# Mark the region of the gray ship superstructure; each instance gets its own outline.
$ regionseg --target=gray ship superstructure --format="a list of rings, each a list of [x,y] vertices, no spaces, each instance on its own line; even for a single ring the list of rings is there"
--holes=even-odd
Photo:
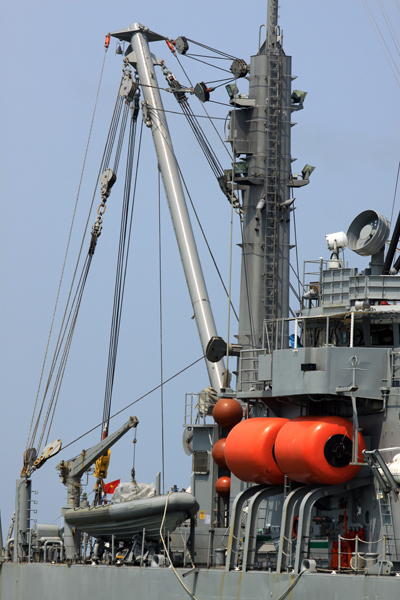
[[[400,597],[400,308],[400,261],[394,258],[400,235],[400,215],[387,245],[391,223],[370,207],[354,218],[346,232],[326,234],[327,258],[305,262],[302,281],[290,282],[290,229],[296,194],[304,194],[314,167],[306,163],[300,175],[293,173],[290,144],[293,113],[303,108],[306,92],[292,89],[291,58],[284,53],[277,17],[277,2],[269,0],[266,37],[249,63],[236,57],[230,68],[234,77],[249,80],[249,94],[240,94],[235,83],[227,86],[230,104],[228,136],[234,161],[224,170],[201,133],[187,100],[192,93],[205,103],[213,91],[202,82],[191,88],[182,87],[161,59],[150,51],[153,42],[166,41],[171,51],[184,56],[192,42],[183,37],[171,41],[138,23],[110,35],[127,44],[120,94],[132,123],[139,115],[139,88],[143,123],[151,130],[208,372],[210,388],[185,397],[184,449],[192,458],[191,490],[160,494],[160,483],[140,496],[133,472],[132,493],[105,505],[99,492],[92,507],[82,491],[82,477],[96,464],[97,490],[101,490],[110,448],[139,422],[134,416],[116,431],[108,434],[109,413],[105,415],[103,440],[74,458],[61,461],[57,468],[68,493],[63,531],[55,525],[31,523],[31,482],[36,470],[60,451],[59,441],[46,447],[39,457],[34,447],[26,449],[22,473],[16,484],[15,521],[7,536],[1,537],[0,588],[1,598],[60,599],[78,597],[88,590],[93,597],[205,599],[297,598],[301,599],[392,598]],[[160,95],[160,73],[192,127],[223,192],[243,225],[239,326],[235,344],[218,336],[187,210],[182,183]],[[91,234],[89,257],[93,257],[107,200],[117,174],[105,163],[101,181],[101,204]],[[344,263],[341,252],[346,247],[371,261],[362,273]],[[233,391],[229,367],[234,360],[237,385]]]

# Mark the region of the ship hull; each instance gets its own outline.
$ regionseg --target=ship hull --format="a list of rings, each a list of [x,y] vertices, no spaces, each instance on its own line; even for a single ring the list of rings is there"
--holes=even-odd
[[[170,568],[95,566],[43,564],[24,564],[4,563],[0,568],[0,597],[4,600],[65,600],[73,598],[90,597],[101,599],[109,597],[111,589],[113,597],[147,600],[166,599],[186,600],[190,597],[174,573]],[[328,574],[319,574],[306,571],[299,576],[287,573],[251,572],[232,571],[227,572],[223,569],[201,569],[188,575],[188,569],[177,569],[177,573],[193,595],[199,600],[251,600],[263,598],[271,598],[275,600],[281,596],[295,600],[344,600],[352,598],[374,598],[374,600],[385,600],[399,597],[400,584],[396,576],[375,576]]]

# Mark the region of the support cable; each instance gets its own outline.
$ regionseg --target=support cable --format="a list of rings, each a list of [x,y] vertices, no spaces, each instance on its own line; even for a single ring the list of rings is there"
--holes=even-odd
[[[88,153],[97,105],[102,79],[108,46],[106,45],[103,60],[100,75],[91,122],[84,157],[74,208],[67,243],[66,249],[59,282],[49,333],[43,362],[36,396],[27,441],[26,449],[28,449],[37,403],[39,395],[46,362],[51,337],[61,288],[66,262],[69,250],[70,242],[75,219],[76,212],[79,200],[81,187]]]
[[[212,120],[212,118],[208,113],[204,105],[201,101],[201,105],[208,118],[221,142],[230,159],[232,159],[231,153],[229,151],[221,136]],[[173,55],[177,58],[178,63],[186,77],[189,82],[190,86],[193,87],[193,85],[190,79],[176,53]]]
[[[193,40],[188,38],[186,38],[188,42],[190,42],[209,51],[214,52],[214,53],[227,58],[227,59],[234,60],[238,58],[222,51],[213,48],[209,46]]]
[[[123,412],[151,394],[156,391],[162,386],[163,386],[171,381],[181,374],[189,369],[204,359],[206,355],[202,355],[202,356],[176,373],[172,376],[147,392],[112,415],[110,416],[110,420]],[[102,423],[98,423],[93,427],[70,442],[67,445],[63,446],[63,450],[72,445],[97,429],[102,426]]]
[[[229,73],[231,73],[232,72],[228,70],[217,66],[202,60],[191,55],[185,55],[189,58],[198,62],[205,64],[210,67]]]
[[[246,253],[244,252],[245,246],[244,232],[242,220],[240,223],[241,229],[241,233],[243,253],[243,262],[245,281],[248,309],[251,340],[252,347],[255,348],[254,331],[254,327],[253,318],[250,301],[250,293],[248,275],[248,269]]]
[[[195,216],[207,247],[222,285],[227,297],[229,297],[227,288],[223,280],[222,276],[215,259],[202,226],[189,191],[184,178],[178,162],[177,163],[178,169],[183,183],[190,202]],[[239,320],[237,313],[232,302],[231,303],[231,308],[234,313],[237,320]]]
[[[75,302],[78,302],[80,286],[86,267],[90,268],[91,261],[85,260],[84,266],[80,277],[72,304],[70,305],[71,298],[86,235],[87,230],[100,176],[104,170],[104,166],[108,157],[110,157],[114,143],[122,105],[122,99],[118,94],[106,142],[104,151],[93,194],[75,267],[59,332],[41,404],[28,446],[33,447],[47,395],[66,333],[69,321],[74,310]],[[46,419],[42,428],[41,441],[43,437],[50,413],[48,409],[46,415]],[[58,393],[55,386],[49,403],[53,404],[55,398]],[[59,366],[58,376],[56,381],[62,380],[62,370]],[[92,248],[92,242],[89,249],[89,254],[94,251],[95,243]],[[37,403],[36,401],[32,418],[32,423],[34,418]],[[72,335],[75,325],[71,325],[72,329]],[[37,453],[39,452],[40,444],[37,448]],[[69,309],[69,317],[66,317]],[[80,299],[79,302],[78,310],[79,312]],[[66,344],[68,344],[68,335]]]
[[[395,29],[394,29],[389,16],[383,4],[382,0],[378,0],[378,4],[380,5],[381,11],[382,13],[390,34],[393,42],[395,46],[397,52],[400,56],[399,46],[398,46],[400,43],[398,38],[397,37]]]
[[[135,194],[132,195],[132,201],[130,200],[131,192],[137,118],[139,111],[139,93],[136,93],[134,99],[134,111],[131,118],[129,136],[122,210],[121,219],[119,245],[116,273],[113,308],[106,379],[103,412],[103,424],[101,435],[102,437],[104,429],[108,430],[114,381],[120,329],[128,259],[128,250],[129,250]],[[140,153],[140,145],[137,160],[134,190],[136,190],[136,183]],[[126,115],[130,110],[128,104]],[[128,230],[128,223],[130,219],[130,225]],[[122,123],[124,126],[124,119]]]
[[[39,451],[53,404],[54,406],[47,434],[45,445],[47,445],[56,407],[67,362],[79,311],[82,299],[83,293],[86,283],[93,256],[88,255],[83,268],[80,280],[80,284],[77,290],[75,304],[65,346],[62,354],[52,393],[50,399],[41,434],[38,443],[37,449]],[[71,306],[71,312],[73,307]]]
[[[366,12],[372,26],[386,58],[397,83],[400,88],[400,82],[396,75],[392,65],[386,52],[384,47],[382,46],[382,40],[386,47],[396,69],[400,74],[400,72],[396,65],[388,47],[376,21],[372,14],[371,10],[366,0],[361,0]],[[378,31],[380,32],[378,36]],[[379,35],[381,36],[380,39]],[[371,11],[371,16],[370,14]]]
[[[229,259],[229,268],[228,291],[227,331],[226,346],[226,366],[224,387],[230,387],[229,376],[229,350],[230,328],[230,319],[231,313],[230,309],[231,299],[232,267],[232,257],[233,235],[233,219],[234,199],[235,195],[234,190],[235,158],[235,136],[233,136],[232,147],[232,173],[231,196],[231,204],[230,227]],[[234,107],[234,112],[233,116],[235,120],[236,107]]]
[[[162,307],[163,306],[162,299],[162,249],[161,226],[161,180],[160,169],[158,165],[158,194],[159,234],[159,319],[160,341],[160,381],[163,382],[163,330]],[[164,444],[164,399],[163,386],[161,386],[160,391],[161,419],[161,446],[162,468],[162,493],[165,494],[165,467]]]
[[[395,188],[394,194],[392,207],[391,216],[390,222],[392,222],[394,209],[397,192],[398,183],[399,179],[400,171],[400,160],[399,162],[397,174]]]
[[[298,284],[298,293],[300,300],[302,296],[300,286],[302,285],[300,280],[299,261],[298,251],[297,236],[297,230],[295,214],[295,210],[293,210],[293,227],[294,231],[295,243],[296,261],[297,273],[295,272]],[[300,309],[302,309],[302,304],[300,301]],[[292,191],[291,198],[293,194],[293,189]]]

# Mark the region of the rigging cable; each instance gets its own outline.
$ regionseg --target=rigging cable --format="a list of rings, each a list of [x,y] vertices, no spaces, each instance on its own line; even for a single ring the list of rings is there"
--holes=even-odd
[[[209,51],[214,52],[214,53],[231,60],[234,60],[238,58],[222,51],[213,48],[207,45],[205,45],[199,42],[197,42],[189,38],[186,38],[188,42],[190,42]]]
[[[397,52],[400,56],[399,46],[398,48],[399,41],[397,37],[396,33],[393,27],[389,16],[383,4],[382,0],[378,0],[378,4],[380,5],[381,11],[382,13],[390,34],[393,42],[395,46]]]
[[[139,111],[139,102],[140,92],[136,91],[134,98],[134,107],[130,124],[128,147],[125,178],[118,256],[115,283],[113,308],[106,379],[103,412],[103,425],[101,435],[102,437],[104,428],[108,431],[117,355],[120,328],[124,295],[130,237],[131,233],[135,194],[132,195],[132,202],[130,202],[135,144],[137,118]],[[136,190],[136,183],[140,153],[140,145],[137,160],[134,190]],[[130,225],[128,231],[128,222],[130,219]],[[126,105],[129,112],[129,105]]]
[[[67,331],[68,323],[73,315],[64,349],[58,369],[58,372],[42,429],[40,437],[41,444],[50,414],[51,406],[58,397],[59,391],[59,383],[62,379],[65,368],[65,363],[67,359],[78,312],[80,307],[81,297],[91,262],[91,258],[86,257],[85,261],[77,287],[73,301],[70,307],[69,306],[87,230],[100,176],[104,169],[106,158],[109,160],[114,143],[122,105],[122,99],[118,94],[104,151],[94,190],[86,223],[67,300],[51,365],[40,409],[37,418],[36,423],[31,436],[30,447],[33,447],[46,398],[61,349],[63,341]],[[93,240],[93,230],[88,256],[94,253],[96,243]],[[99,212],[99,217],[100,231],[102,219]],[[37,446],[37,454],[40,448],[40,444]],[[66,318],[69,309],[69,315],[66,322]],[[83,282],[83,288],[80,287]]]
[[[109,46],[106,44],[100,75],[90,127],[86,146],[82,168],[75,202],[69,234],[59,282],[56,297],[47,343],[36,396],[27,441],[26,450],[28,449],[36,408],[41,386],[45,366],[56,313],[63,277],[71,239],[80,193],[91,137],[97,105],[102,79],[107,51]]]
[[[172,89],[176,90],[174,94],[184,114],[187,118],[189,124],[213,172],[217,179],[222,190],[221,182],[226,182],[225,175],[221,164],[195,117],[187,100],[185,93],[180,91],[181,86],[175,76],[171,73],[163,61],[162,69],[163,73]],[[178,162],[177,160],[178,169],[200,229],[212,259],[225,292],[229,298],[228,292],[206,237],[196,210]],[[178,59],[180,65],[191,86],[192,85],[188,76]],[[233,306],[232,302],[230,302],[233,311],[238,321],[237,314]],[[227,190],[224,194],[228,197],[229,192]],[[232,202],[232,196],[228,199]]]
[[[389,53],[395,67],[400,75],[400,72],[396,65],[394,60],[384,38],[376,21],[366,0],[361,0],[371,24],[387,60],[391,70],[399,87],[400,87],[400,81],[398,80],[395,72],[387,54],[384,47],[383,48],[382,42],[384,43]],[[380,32],[378,36],[377,30]],[[383,40],[380,39],[379,35]]]
[[[400,160],[399,162],[397,174],[395,188],[393,201],[392,208],[391,217],[390,222],[392,222],[394,209],[397,192],[398,183],[399,179],[400,169]]]
[[[123,412],[134,405],[160,388],[174,379],[178,376],[192,367],[196,364],[203,360],[207,356],[203,355],[202,356],[185,367],[166,380],[161,383],[150,390],[138,398],[115,413],[110,416],[110,420]],[[72,445],[97,429],[102,426],[102,423],[98,423],[93,427],[70,442],[64,446],[63,445],[63,450]]]
[[[158,164],[158,194],[159,236],[159,319],[160,341],[160,381],[163,382],[163,338],[162,301],[162,249],[161,226],[161,181],[160,168]],[[162,465],[162,492],[164,495],[165,483],[164,485],[165,477],[164,443],[164,401],[163,386],[161,386],[160,391],[161,417],[161,443]]]
[[[222,276],[215,259],[200,221],[198,214],[196,210],[192,199],[178,162],[177,160],[178,169],[183,183],[190,202],[195,216],[207,247],[222,285],[227,297],[229,297],[227,288],[223,280]],[[237,313],[232,302],[231,303],[231,307],[234,313],[237,320],[239,320]]]
[[[243,263],[245,280],[245,284],[247,300],[249,317],[250,332],[251,338],[252,347],[255,348],[253,316],[250,301],[250,292],[249,287],[248,272],[247,257],[244,251],[245,246],[244,233],[243,223],[241,220],[240,224],[241,230],[241,234],[243,253]]]
[[[296,263],[297,269],[297,273],[295,272],[293,268],[292,268],[296,276],[298,284],[298,293],[300,301],[300,311],[302,308],[301,295],[301,290],[300,286],[301,286],[299,267],[298,245],[297,242],[297,231],[295,214],[295,210],[293,210],[293,226],[295,241]],[[291,189],[291,197],[293,197],[293,189]]]
[[[230,231],[229,256],[229,267],[228,290],[227,332],[226,345],[226,363],[224,387],[229,388],[230,387],[229,374],[229,350],[230,328],[230,319],[231,313],[230,309],[231,301],[232,273],[232,259],[233,251],[232,253],[233,243],[233,221],[234,199],[234,182],[232,180],[231,192]],[[234,179],[235,157],[235,150],[234,143],[235,139],[233,136],[232,147],[232,172],[233,174],[232,179]]]
[[[201,63],[206,64],[206,65],[214,68],[225,72],[230,73],[230,71],[221,67],[219,67],[210,63],[208,63],[198,58],[196,58],[192,55],[185,55],[187,56],[193,60],[194,60]]]
[[[232,158],[230,153],[226,145],[223,141],[219,132],[218,131],[209,114],[205,107],[203,102],[200,103],[210,122],[214,129],[230,159]],[[176,53],[174,53],[175,58],[177,59],[178,63],[186,77],[189,82],[190,86],[193,87],[193,85],[190,79]]]

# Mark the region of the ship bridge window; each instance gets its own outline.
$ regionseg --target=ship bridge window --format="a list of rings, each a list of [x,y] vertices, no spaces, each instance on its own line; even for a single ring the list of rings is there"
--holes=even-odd
[[[371,322],[370,326],[371,346],[394,346],[393,323]]]
[[[327,345],[331,346],[346,347],[350,346],[350,333],[351,321],[350,317],[340,318],[332,318],[321,321],[316,321],[308,320],[305,324],[304,342],[305,347],[323,347]],[[353,346],[365,346],[366,333],[365,330],[365,325],[361,319],[356,319],[354,325]],[[327,334],[329,328],[329,333]]]
[[[307,321],[305,329],[305,347],[321,347],[326,345],[326,321]]]

